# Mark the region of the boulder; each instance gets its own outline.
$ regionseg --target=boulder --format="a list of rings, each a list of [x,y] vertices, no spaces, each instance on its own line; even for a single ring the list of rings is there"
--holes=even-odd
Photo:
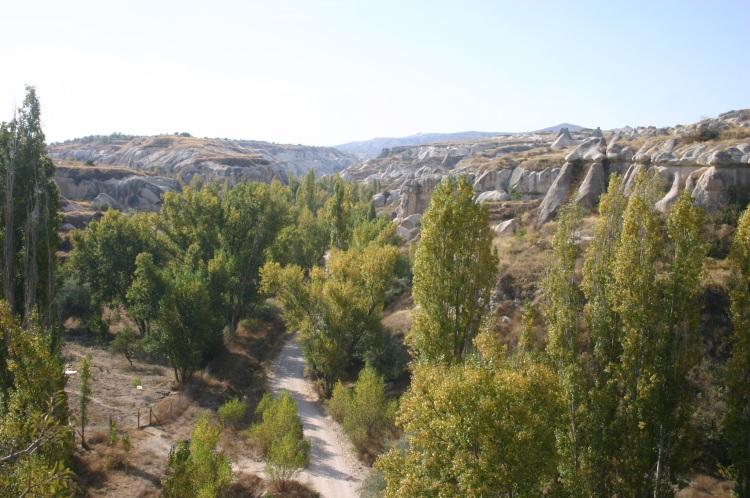
[[[482,192],[477,196],[476,201],[478,203],[496,202],[505,201],[511,200],[511,196],[506,192],[502,190],[492,190],[490,191]]]
[[[399,226],[407,229],[412,230],[417,227],[423,216],[423,215],[418,213],[409,216],[401,220]]]
[[[603,135],[600,127],[598,127],[592,132],[591,137],[598,138],[603,138]]]
[[[386,205],[387,195],[384,193],[379,193],[375,195],[374,194],[373,199],[374,207],[376,208],[383,207]]]
[[[90,206],[92,210],[100,211],[104,211],[110,209],[120,209],[119,203],[112,197],[105,193],[101,193],[91,202]]]
[[[411,237],[411,230],[401,226],[396,227],[396,233],[405,240],[409,240]]]
[[[721,173],[716,168],[712,166],[705,171],[699,178],[695,187],[692,192],[692,197],[696,202],[704,207],[708,213],[713,213],[723,208],[728,202],[728,187],[727,183],[722,177]]]
[[[511,219],[506,221],[499,223],[494,229],[495,234],[502,237],[504,236],[508,236],[512,235],[516,232],[517,226],[515,219]]]
[[[63,206],[61,203],[61,210],[65,212],[71,212],[84,211],[84,209],[80,206],[72,202],[69,202]]]
[[[69,223],[65,223],[61,225],[58,230],[61,232],[68,232],[76,229],[76,227]]]

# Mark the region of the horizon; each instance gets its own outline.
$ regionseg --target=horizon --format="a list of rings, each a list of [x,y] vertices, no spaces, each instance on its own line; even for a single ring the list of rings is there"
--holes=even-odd
[[[194,136],[325,146],[430,133],[475,131],[523,133],[567,123],[592,128],[687,125],[728,111],[750,107],[744,83],[750,75],[745,59],[744,25],[750,17],[750,4],[742,2],[631,2],[624,4],[589,2],[408,2],[341,2],[332,0],[294,1],[271,2],[220,2],[208,8],[197,2],[137,3],[125,9],[108,9],[95,2],[31,2],[7,5],[0,27],[7,40],[2,57],[10,69],[0,83],[0,122],[11,119],[14,106],[22,105],[25,83],[37,87],[48,143],[116,132],[142,136],[186,132]],[[36,26],[32,37],[28,36],[29,25]]]

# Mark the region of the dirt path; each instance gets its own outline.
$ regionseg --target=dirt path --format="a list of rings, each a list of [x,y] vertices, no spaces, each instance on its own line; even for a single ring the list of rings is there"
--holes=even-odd
[[[299,405],[299,412],[303,425],[304,437],[311,442],[310,464],[306,470],[301,473],[298,480],[319,492],[323,498],[344,498],[357,496],[357,490],[366,471],[363,465],[359,462],[351,449],[351,445],[342,433],[339,425],[325,414],[309,383],[304,376],[304,362],[299,343],[290,338],[273,364],[269,384],[271,391],[276,395],[283,389],[288,390]]]

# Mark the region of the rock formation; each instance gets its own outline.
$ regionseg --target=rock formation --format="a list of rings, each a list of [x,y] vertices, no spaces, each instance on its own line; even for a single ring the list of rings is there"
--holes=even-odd
[[[275,178],[286,184],[290,175],[302,176],[312,169],[321,174],[329,174],[342,170],[356,161],[353,156],[329,147],[316,147],[274,144],[266,142],[238,140],[204,139],[182,136],[157,136],[153,137],[138,137],[131,140],[112,140],[107,137],[95,137],[90,140],[82,139],[50,146],[50,155],[57,159],[126,167],[131,169],[175,177],[180,176],[185,183],[190,183],[193,177],[198,176],[205,182],[216,180],[233,184],[242,181],[259,181],[269,183]]]
[[[568,128],[561,128],[557,135],[553,141],[550,147],[553,149],[563,149],[578,144],[571,136]]]
[[[168,178],[153,176],[125,168],[75,166],[58,165],[53,179],[60,189],[60,194],[65,200],[61,205],[61,209],[67,212],[81,210],[76,204],[67,201],[76,200],[92,201],[92,207],[126,209],[155,212],[159,210],[162,202],[161,198],[164,193],[169,191],[180,192],[181,187],[178,181]]]

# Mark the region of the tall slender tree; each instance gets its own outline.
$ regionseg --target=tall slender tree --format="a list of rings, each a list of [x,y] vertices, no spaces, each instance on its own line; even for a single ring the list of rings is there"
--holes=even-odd
[[[489,307],[491,289],[496,283],[498,256],[492,245],[492,236],[486,207],[475,203],[473,187],[465,177],[455,178],[446,177],[435,188],[428,208],[422,220],[422,235],[415,255],[413,289],[414,300],[417,305],[413,327],[407,339],[418,358],[430,361],[459,361],[465,359],[472,347],[472,341],[478,332]]]
[[[547,352],[558,377],[566,404],[565,423],[557,436],[558,451],[561,455],[559,473],[564,488],[573,495],[581,495],[583,488],[583,480],[581,474],[583,447],[581,425],[581,415],[584,410],[587,380],[585,367],[581,354],[583,343],[583,331],[580,320],[583,303],[583,296],[576,270],[576,266],[582,253],[577,236],[583,213],[577,203],[572,202],[565,205],[558,215],[558,226],[552,242],[552,251],[546,265],[542,285],[545,298],[545,317],[548,328]]]
[[[724,423],[727,439],[730,443],[729,452],[734,473],[734,492],[740,497],[750,495],[750,209],[747,209],[740,218],[729,259],[731,272],[730,291],[730,306],[733,328],[731,356],[727,363],[726,377],[727,397],[727,406]]]
[[[622,192],[622,177],[613,174],[610,178],[607,193],[602,196],[599,206],[599,217],[594,232],[594,237],[586,251],[581,286],[585,296],[584,321],[588,336],[587,354],[589,358],[591,376],[587,410],[582,422],[582,430],[586,448],[584,457],[589,473],[589,494],[603,498],[614,496],[617,479],[616,462],[620,453],[621,432],[617,430],[615,422],[620,400],[617,379],[615,373],[621,357],[621,319],[615,308],[615,285],[614,265],[622,231],[623,214],[627,205],[627,198]]]
[[[52,316],[52,302],[54,297],[53,274],[57,238],[56,229],[59,221],[57,213],[58,191],[51,178],[54,174],[54,165],[46,153],[45,137],[41,125],[41,113],[39,101],[34,86],[28,86],[22,106],[10,122],[0,124],[0,180],[2,184],[3,232],[3,296],[15,311],[22,316],[24,326],[29,327],[32,314],[36,311],[40,313],[43,323],[51,326]]]

